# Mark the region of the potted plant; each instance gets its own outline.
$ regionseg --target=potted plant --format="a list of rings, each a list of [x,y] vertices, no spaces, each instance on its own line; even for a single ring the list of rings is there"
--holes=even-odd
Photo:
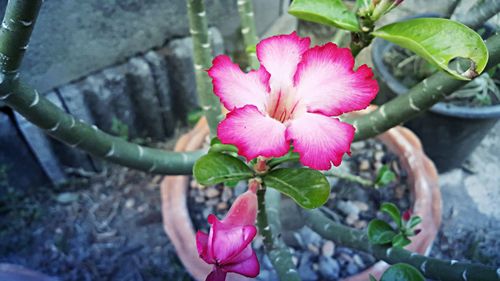
[[[404,124],[417,134],[422,142],[426,153],[435,163],[439,171],[444,172],[461,166],[497,122],[500,117],[500,109],[499,72],[494,69],[481,75],[462,88],[417,117]],[[381,93],[378,98],[377,102],[382,103],[397,96],[406,94],[411,87],[437,71],[437,69],[410,51],[403,49],[388,41],[376,39],[372,47],[372,55],[374,67],[381,87]],[[482,32],[484,38],[492,34],[492,26],[485,25]],[[438,17],[434,13],[415,17]]]

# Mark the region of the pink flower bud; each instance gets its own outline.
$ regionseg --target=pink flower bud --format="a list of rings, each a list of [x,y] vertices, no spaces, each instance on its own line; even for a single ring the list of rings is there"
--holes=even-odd
[[[409,221],[412,215],[412,211],[409,209],[407,210],[403,213],[402,217],[404,221]]]
[[[224,281],[228,272],[237,273],[249,277],[255,277],[259,274],[260,268],[256,255],[250,244],[258,232],[254,225],[257,213],[257,197],[254,189],[250,189],[238,197],[233,204],[224,219],[220,220],[213,214],[209,215],[208,222],[212,225],[209,234],[199,231],[196,235],[197,250],[201,258],[206,262],[214,265],[212,272],[207,276],[206,281]]]

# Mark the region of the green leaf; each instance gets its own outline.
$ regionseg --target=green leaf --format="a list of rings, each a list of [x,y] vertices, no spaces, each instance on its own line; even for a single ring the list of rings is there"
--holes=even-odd
[[[356,32],[360,31],[356,14],[348,10],[341,0],[294,0],[291,5],[288,12],[292,15],[296,17],[304,20],[332,26]]]
[[[330,185],[326,178],[321,172],[307,168],[282,168],[271,171],[263,177],[263,182],[265,186],[273,188],[290,197],[302,207],[308,209],[316,208],[322,206],[328,199],[330,192]]]
[[[422,218],[418,216],[412,216],[408,222],[408,224],[407,224],[409,229],[413,229],[416,226],[422,222]]]
[[[386,213],[397,223],[398,227],[401,227],[402,225],[401,215],[400,211],[396,205],[392,203],[386,202],[384,203],[383,203],[380,209],[381,211]]]
[[[390,169],[388,165],[383,165],[379,170],[377,175],[375,183],[376,187],[386,186],[387,185],[396,179],[396,174],[392,171]]]
[[[407,237],[400,233],[393,237],[392,242],[392,246],[395,247],[403,248],[408,245],[411,244],[411,240],[407,238]]]
[[[233,145],[227,144],[222,144],[220,140],[216,137],[215,137],[211,140],[210,144],[211,148],[210,146],[209,152],[226,152],[237,153],[238,151],[237,147]]]
[[[237,158],[226,154],[215,152],[210,152],[197,160],[193,168],[193,173],[196,180],[203,185],[212,185],[224,182],[248,179],[254,176],[252,171],[244,162]]]
[[[369,277],[369,281],[377,281],[375,277],[374,276],[370,274]]]
[[[371,243],[374,244],[386,244],[391,242],[393,238],[396,234],[388,223],[382,220],[376,219],[374,219],[369,223],[368,228],[368,237]]]
[[[425,280],[423,275],[419,271],[413,267],[407,264],[400,263],[392,266],[387,269],[382,276],[380,280],[381,281],[423,281]]]
[[[475,64],[475,72],[478,74],[484,70],[488,60],[488,51],[480,35],[468,27],[458,22],[446,19],[434,18],[418,18],[391,24],[382,27],[372,33],[374,36],[382,38],[399,45],[412,51],[421,56],[429,62],[439,67],[458,79],[463,80],[469,80],[472,78],[463,75],[448,67],[449,62],[455,58],[464,58],[472,60]]]

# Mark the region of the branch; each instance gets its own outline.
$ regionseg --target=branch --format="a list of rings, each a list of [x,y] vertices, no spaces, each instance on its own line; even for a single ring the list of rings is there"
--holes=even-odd
[[[194,163],[204,152],[200,151],[192,152],[173,152],[144,147],[107,134],[100,130],[95,126],[91,126],[66,113],[42,96],[38,92],[16,80],[10,82],[7,89],[0,86],[0,99],[17,111],[28,120],[42,129],[51,136],[73,147],[81,149],[91,154],[117,164],[152,173],[167,174],[191,174]]]
[[[457,18],[457,20],[468,26],[473,29],[477,29],[481,27],[484,23],[494,16],[500,12],[500,1],[496,0],[482,0],[484,1],[479,1],[465,14]]]
[[[422,81],[409,90],[407,94],[401,95],[381,106],[376,110],[368,114],[359,117],[347,118],[346,121],[354,125],[356,129],[355,141],[366,139],[379,134],[414,117],[423,112],[453,93],[470,81],[457,80],[442,71],[440,71]],[[500,33],[489,38],[486,42],[490,56],[488,62],[487,69],[495,66],[500,63]]]
[[[250,52],[249,49],[254,48],[258,41],[254,17],[254,11],[253,6],[251,0],[239,0],[237,1],[241,24],[241,31],[243,38],[246,51],[248,58],[248,63],[252,69],[257,69],[259,66],[259,62],[254,51]]]
[[[40,8],[42,0],[9,0],[0,32],[0,99],[33,123],[55,138],[64,142],[73,147],[79,148],[89,153],[117,164],[144,171],[163,174],[191,174],[193,165],[197,158],[203,155],[201,151],[185,153],[172,152],[144,147],[126,141],[120,138],[109,135],[103,132],[96,127],[88,125],[67,114],[42,96],[35,90],[20,82],[17,73],[20,64]]]
[[[259,229],[259,233],[263,236],[263,241],[265,249],[272,263],[278,274],[280,280],[293,281],[299,281],[301,280],[293,263],[291,253],[287,247],[277,234],[281,232],[281,227],[279,215],[279,209],[281,197],[279,192],[269,188],[266,195],[266,189],[261,189],[257,191],[258,201],[258,208],[257,225]]]
[[[29,40],[40,8],[43,1],[41,0],[9,0],[6,9],[0,32],[0,70],[2,74],[16,74],[20,65],[25,52],[28,46]]]
[[[206,70],[210,68],[212,61],[212,49],[209,39],[206,12],[204,4],[204,0],[187,0],[187,4],[189,19],[190,32],[193,40],[194,62],[194,66],[196,81],[196,86],[199,99],[202,108],[207,119],[212,136],[216,133],[216,129],[221,115],[221,110],[218,99],[212,92],[212,84]]]
[[[498,269],[482,265],[453,261],[441,260],[420,255],[406,250],[402,248],[374,245],[370,243],[365,232],[353,229],[337,223],[329,219],[318,210],[304,211],[306,224],[323,237],[348,247],[369,253],[391,264],[400,263],[400,262],[409,264],[416,268],[425,276],[432,279],[447,281],[454,281],[458,280],[471,281],[500,281],[500,268]]]

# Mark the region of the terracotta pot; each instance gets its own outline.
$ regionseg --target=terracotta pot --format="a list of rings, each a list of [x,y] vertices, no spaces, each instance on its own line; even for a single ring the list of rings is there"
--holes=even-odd
[[[438,183],[438,176],[435,166],[424,153],[420,141],[412,132],[402,127],[396,127],[377,137],[393,152],[398,155],[401,163],[409,175],[408,179],[410,183],[413,200],[413,212],[423,218],[421,226],[423,232],[412,238],[413,242],[407,249],[423,254],[428,254],[439,228],[441,220],[441,195]],[[195,231],[191,221],[186,203],[189,180],[189,176],[166,176],[162,182],[161,187],[164,228],[175,248],[180,259],[189,273],[197,280],[204,280],[211,268],[198,257],[195,241]],[[176,151],[188,151],[200,148],[208,132],[206,122],[203,120],[190,132],[180,138],[176,147]],[[356,275],[347,278],[346,281],[365,281],[370,279],[367,275],[371,274],[378,278],[388,266],[385,262],[380,261],[371,267]],[[236,275],[231,274],[227,276],[235,279]]]

